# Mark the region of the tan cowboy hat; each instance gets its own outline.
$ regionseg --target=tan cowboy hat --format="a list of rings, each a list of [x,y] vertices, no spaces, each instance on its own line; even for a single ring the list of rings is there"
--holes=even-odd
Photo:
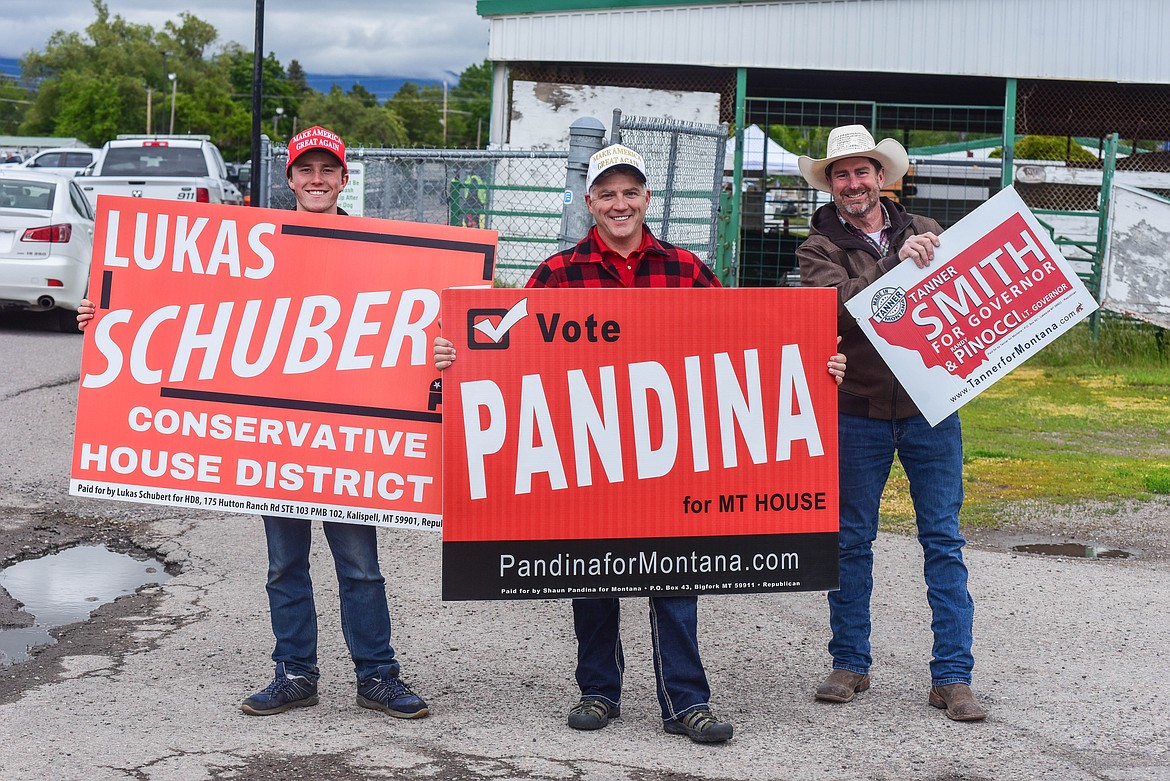
[[[885,172],[885,181],[889,183],[899,180],[908,170],[909,162],[904,146],[890,137],[875,144],[873,137],[863,125],[849,125],[835,128],[830,132],[827,143],[827,156],[819,160],[804,155],[798,158],[798,166],[806,181],[816,189],[826,192],[833,191],[826,175],[826,168],[836,160],[854,157],[870,157],[880,162]]]

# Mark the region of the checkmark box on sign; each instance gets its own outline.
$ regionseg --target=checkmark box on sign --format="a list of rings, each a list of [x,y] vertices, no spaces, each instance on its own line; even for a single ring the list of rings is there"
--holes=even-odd
[[[509,330],[527,315],[527,297],[513,304],[510,309],[486,308],[468,310],[468,349],[507,349],[509,345]]]

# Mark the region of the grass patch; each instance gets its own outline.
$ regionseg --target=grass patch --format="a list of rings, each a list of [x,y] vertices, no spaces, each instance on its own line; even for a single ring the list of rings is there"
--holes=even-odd
[[[1170,366],[1164,351],[1169,342],[1160,329],[1115,319],[1104,319],[1096,345],[1086,324],[1081,324],[1023,366],[1013,371],[963,408],[965,501],[962,513],[963,525],[995,527],[1011,504],[1026,500],[1060,504],[1088,500],[1106,501],[1145,499],[1170,493]],[[913,531],[914,518],[904,475],[895,467],[883,499],[883,530]]]
[[[1144,480],[1147,490],[1154,494],[1170,494],[1170,469],[1159,469],[1144,475]]]

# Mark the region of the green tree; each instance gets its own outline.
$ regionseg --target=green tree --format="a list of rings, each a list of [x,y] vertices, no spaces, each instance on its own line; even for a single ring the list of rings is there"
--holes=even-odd
[[[308,85],[305,72],[298,60],[294,59],[290,61],[287,71],[287,79],[290,85],[293,89],[293,94],[299,96],[307,95],[313,91]]]
[[[43,51],[30,53],[22,59],[22,72],[36,86],[34,102],[25,110],[20,132],[29,134],[75,136],[96,147],[119,133],[168,132],[173,94],[175,133],[208,134],[229,160],[248,157],[251,133],[252,53],[233,43],[218,53],[212,53],[218,36],[214,26],[184,11],[158,31],[147,25],[132,24],[109,12],[105,0],[93,0],[95,19],[82,33],[58,31],[50,38]],[[273,54],[263,60],[264,79],[263,130],[273,136],[272,120],[278,106],[284,108],[287,125],[282,122],[282,136],[298,112],[304,82],[292,83]],[[176,77],[172,84],[167,75],[172,72]]]
[[[13,79],[0,76],[0,134],[17,134],[26,112],[31,103],[31,96],[27,89],[21,86]]]
[[[355,82],[348,93],[352,97],[357,98],[366,108],[371,108],[378,105],[377,96],[362,85]]]
[[[147,91],[160,86],[159,38],[150,26],[130,24],[119,16],[111,16],[102,0],[93,0],[96,20],[87,27],[84,36],[74,32],[57,31],[50,38],[43,52],[32,52],[21,59],[22,73],[38,85],[37,94],[21,128],[22,133],[75,136],[96,146],[118,132],[141,132],[145,130]]]
[[[407,130],[402,120],[390,106],[368,106],[359,98],[351,94],[347,94],[336,84],[328,94],[316,93],[303,100],[299,122],[299,127],[323,125],[338,133],[350,147],[405,147],[408,142]]]
[[[262,131],[278,141],[285,141],[292,133],[294,119],[301,113],[301,98],[304,94],[296,82],[289,78],[274,54],[270,53],[263,60],[261,65],[264,82],[261,105]],[[254,68],[253,53],[236,44],[229,44],[222,53],[215,58],[217,63],[226,70],[232,97],[246,114],[250,125]],[[284,110],[278,127],[274,127],[278,107]],[[303,86],[303,71],[301,71],[301,80]]]
[[[394,96],[387,102],[387,106],[403,120],[411,146],[440,147],[443,142],[442,109],[442,88],[433,88],[429,91],[412,82],[406,82]],[[436,103],[434,89],[438,90]]]
[[[449,91],[447,146],[467,148],[481,147],[486,144],[490,119],[493,75],[490,62],[485,59],[482,63],[471,65],[462,72],[458,83]]]

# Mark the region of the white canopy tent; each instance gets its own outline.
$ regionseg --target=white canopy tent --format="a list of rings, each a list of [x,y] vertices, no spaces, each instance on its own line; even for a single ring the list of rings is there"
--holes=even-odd
[[[753,124],[744,129],[744,140],[743,170],[747,172],[763,171],[766,157],[767,175],[801,175],[797,163],[798,156],[765,135],[758,125]],[[734,157],[737,139],[733,136],[726,143],[725,168],[728,172],[734,170]]]

